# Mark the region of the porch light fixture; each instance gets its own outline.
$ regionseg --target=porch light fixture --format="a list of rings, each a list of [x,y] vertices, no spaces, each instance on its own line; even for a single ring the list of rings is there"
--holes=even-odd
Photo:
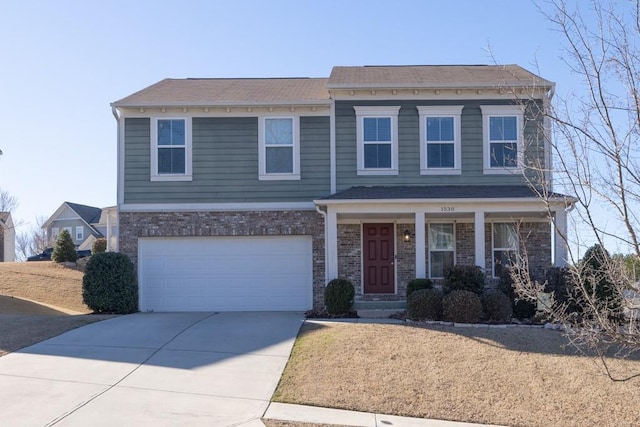
[[[405,242],[409,242],[411,238],[411,234],[410,234],[409,230],[405,230],[403,236]]]

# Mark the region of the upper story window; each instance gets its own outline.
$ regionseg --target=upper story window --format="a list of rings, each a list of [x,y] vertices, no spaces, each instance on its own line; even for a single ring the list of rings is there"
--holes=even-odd
[[[357,160],[358,175],[398,175],[398,114],[400,107],[370,107],[354,106],[356,114]]]
[[[515,106],[481,106],[483,116],[484,168],[484,173],[510,173],[521,169],[524,148],[523,143],[523,111],[521,107]]]
[[[493,267],[492,269],[494,277],[500,277],[504,269],[511,264],[516,262],[517,258],[519,242],[516,223],[492,223],[492,251]]]
[[[259,180],[295,180],[300,179],[300,164],[298,128],[299,117],[268,117],[259,119]]]
[[[461,137],[460,119],[463,106],[444,106],[432,107],[418,106],[420,121],[420,136],[421,174],[460,174],[461,168]]]
[[[76,226],[75,228],[75,232],[76,234],[75,239],[76,241],[80,241],[84,240],[84,227],[82,226]]]
[[[190,120],[183,118],[157,118],[152,126],[151,181],[189,181],[192,179],[191,172],[191,143]]]
[[[54,243],[57,239],[59,234],[59,228],[57,227],[52,227],[51,232],[51,239]]]
[[[443,278],[446,270],[455,264],[455,243],[454,224],[450,223],[438,224],[433,223],[429,225],[429,232],[428,236],[429,244],[429,276],[432,278]]]

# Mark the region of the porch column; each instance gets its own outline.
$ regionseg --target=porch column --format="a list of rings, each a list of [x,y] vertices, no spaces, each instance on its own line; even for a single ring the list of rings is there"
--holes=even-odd
[[[486,271],[485,254],[485,213],[482,211],[476,211],[475,214],[475,227],[474,231],[475,241],[475,265],[480,267]]]
[[[327,283],[332,280],[338,277],[338,255],[337,232],[337,214],[329,210],[326,216],[326,239],[325,243],[326,247],[326,273],[327,277],[325,278]]]
[[[567,266],[568,251],[567,240],[567,212],[563,209],[555,211],[554,232],[555,249],[554,264],[557,267],[563,267]]]
[[[415,246],[416,268],[416,278],[427,278],[426,269],[426,265],[425,261],[426,257],[425,249],[426,245],[425,216],[425,211],[415,212]]]

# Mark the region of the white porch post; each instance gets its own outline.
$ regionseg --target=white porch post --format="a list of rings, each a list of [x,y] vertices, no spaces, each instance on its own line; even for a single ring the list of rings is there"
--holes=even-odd
[[[337,213],[328,209],[326,217],[326,239],[327,251],[326,249],[327,258],[326,262],[327,266],[326,270],[327,274],[326,281],[328,282],[338,277],[338,256],[337,233]]]
[[[564,209],[560,209],[555,212],[554,234],[555,244],[555,250],[554,265],[557,267],[563,267],[567,266],[568,248],[566,240],[567,238],[567,214]]]
[[[415,246],[416,268],[416,278],[427,278],[426,269],[426,262],[425,264],[426,254],[425,250],[426,244],[425,217],[425,211],[415,212]]]
[[[480,267],[484,270],[486,270],[485,253],[485,213],[482,211],[475,211],[475,227],[474,231],[475,241],[475,264]]]

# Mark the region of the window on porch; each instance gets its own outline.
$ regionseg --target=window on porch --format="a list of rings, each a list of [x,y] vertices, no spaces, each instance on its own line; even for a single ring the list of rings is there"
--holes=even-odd
[[[515,223],[493,223],[492,238],[493,266],[493,277],[500,277],[504,269],[517,261],[518,245],[518,237],[517,228]]]
[[[443,278],[445,270],[455,265],[455,241],[454,224],[434,224],[429,224],[429,278]]]

